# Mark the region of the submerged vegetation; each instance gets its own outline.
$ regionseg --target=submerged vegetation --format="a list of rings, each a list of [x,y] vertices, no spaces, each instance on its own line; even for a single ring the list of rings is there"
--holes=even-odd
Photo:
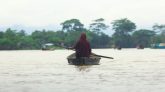
[[[105,24],[103,18],[102,18],[92,21],[94,22],[89,25],[89,28],[85,28],[83,23],[82,23],[77,19],[73,19],[67,20],[62,23],[61,22],[62,29],[60,30],[36,30],[30,34],[28,34],[23,30],[14,30],[10,28],[6,30],[0,31],[0,50],[8,50],[29,49],[41,49],[43,44],[50,43],[52,43],[57,47],[62,44],[65,46],[71,46],[75,43],[81,32],[85,32],[87,35],[89,41],[90,41],[92,49],[93,48],[106,48],[115,47],[119,46],[123,48],[128,48],[135,47],[139,45],[141,45],[145,47],[150,47],[151,44],[158,43],[165,43],[165,25],[159,25],[157,24],[153,25],[153,30],[144,29],[136,30],[136,24],[126,18],[117,20],[114,20],[112,23],[112,30],[116,31],[111,36],[104,33],[103,30],[111,30],[108,25]]]

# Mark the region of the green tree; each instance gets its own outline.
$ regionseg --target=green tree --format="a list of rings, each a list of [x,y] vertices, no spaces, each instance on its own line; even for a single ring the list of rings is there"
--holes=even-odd
[[[152,26],[154,27],[152,27],[154,31],[160,32],[161,34],[165,36],[165,25],[161,24],[163,25],[156,24],[154,25]]]
[[[137,47],[137,45],[141,45],[145,47],[149,47],[151,45],[153,37],[154,37],[155,33],[156,32],[149,30],[145,29],[141,29],[139,30],[134,32],[132,36],[135,44]]]
[[[161,34],[157,34],[156,38],[155,39],[155,43],[160,43],[161,42],[165,43],[165,25],[161,24],[161,25],[156,24],[154,25],[153,26],[153,30],[157,32],[158,33],[159,33]],[[156,39],[157,38],[159,39]]]
[[[68,31],[80,31],[84,30],[84,25],[79,21],[81,20],[75,19],[69,19],[71,20],[67,20],[62,23],[61,22],[62,28],[62,30],[65,31],[65,30]]]
[[[0,32],[0,39],[2,39],[4,35],[4,32]]]
[[[21,37],[26,36],[26,32],[23,30],[21,30],[16,34]]]
[[[48,31],[47,34],[48,38],[48,42],[52,43],[56,45],[61,45],[59,44],[64,43],[65,38],[66,34],[64,31],[58,31],[54,32],[52,31]]]
[[[96,33],[98,34],[102,34],[101,33],[102,30],[106,30],[109,26],[104,23],[105,20],[103,18],[99,18],[99,19],[94,20],[94,22],[90,24],[90,29]]]
[[[67,32],[66,35],[64,42],[67,46],[71,46],[75,44],[75,42],[79,39],[81,32],[79,31],[70,31],[72,32]]]
[[[101,32],[99,36],[97,33],[93,32],[92,31],[88,37],[89,38],[90,38],[91,47],[96,48],[105,48],[110,47],[109,44],[110,46],[109,41],[110,43],[110,37],[107,35]]]
[[[2,38],[4,39],[0,39],[0,50],[11,50],[13,45],[13,42],[10,40],[6,38]]]
[[[112,28],[115,32],[112,36],[114,43],[115,46],[127,47],[126,48],[133,46],[132,45],[130,33],[136,29],[136,27],[135,23],[132,22],[126,18],[122,19],[116,20],[112,22]]]
[[[37,45],[38,46],[35,42],[31,36],[23,36],[22,38],[21,36],[18,46],[19,49],[37,49]]]
[[[102,18],[100,18],[95,20],[94,19],[93,23],[90,24],[90,31],[91,29],[94,33],[91,34],[92,37],[91,42],[91,46],[94,47],[98,48],[101,47],[107,47],[107,43],[110,42],[106,40],[109,40],[109,36],[108,38],[107,35],[105,35],[102,31],[107,29],[109,26],[104,23],[105,20]]]
[[[31,36],[32,38],[36,44],[36,48],[38,48],[38,49],[42,47],[43,44],[47,43],[46,40],[47,39],[46,35],[46,31],[44,30],[41,31],[37,30],[35,31],[31,34]]]
[[[2,40],[7,41],[3,43],[7,44],[9,45],[5,47],[8,49],[17,49],[17,45],[19,40],[19,36],[18,38],[16,30],[11,30],[13,29],[8,28],[5,33],[4,35],[4,39]]]

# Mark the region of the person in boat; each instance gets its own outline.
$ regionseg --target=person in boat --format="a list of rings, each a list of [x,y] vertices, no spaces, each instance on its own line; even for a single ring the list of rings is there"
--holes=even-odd
[[[85,33],[81,33],[81,35],[79,39],[73,47],[69,48],[70,49],[75,49],[76,53],[76,56],[77,58],[82,57],[89,57],[91,53],[91,49],[90,44],[87,39],[86,36],[86,34]]]
[[[138,44],[140,45],[137,45],[137,49],[144,49],[144,46],[142,44]]]

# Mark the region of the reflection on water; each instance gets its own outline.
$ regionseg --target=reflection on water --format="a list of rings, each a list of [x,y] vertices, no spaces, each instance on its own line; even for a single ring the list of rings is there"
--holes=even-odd
[[[74,51],[65,50],[45,51],[34,50],[32,51],[29,50],[25,51],[0,51],[0,92],[165,92],[165,50],[151,49],[138,50],[136,49],[124,49],[120,50],[106,49],[91,50],[97,54],[107,56],[114,57],[114,60],[110,59],[102,58],[100,61],[100,65],[85,66],[85,65],[81,66],[69,65],[66,58]]]
[[[93,66],[91,65],[75,65],[76,69],[79,71],[89,72],[91,67]]]

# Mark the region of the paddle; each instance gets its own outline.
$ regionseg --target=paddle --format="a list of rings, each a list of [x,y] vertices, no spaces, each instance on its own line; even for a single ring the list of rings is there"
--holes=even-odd
[[[102,57],[103,58],[114,59],[113,57],[103,56],[103,55],[91,54],[94,56]],[[75,50],[68,47],[62,46],[61,46],[60,47],[70,50]]]
[[[104,58],[113,59],[115,58],[112,57],[104,56],[100,55],[92,54],[92,55]]]
[[[104,58],[113,59],[115,58],[111,57],[100,55],[92,53],[93,56],[101,57]],[[72,49],[70,49],[74,51],[76,50]]]

